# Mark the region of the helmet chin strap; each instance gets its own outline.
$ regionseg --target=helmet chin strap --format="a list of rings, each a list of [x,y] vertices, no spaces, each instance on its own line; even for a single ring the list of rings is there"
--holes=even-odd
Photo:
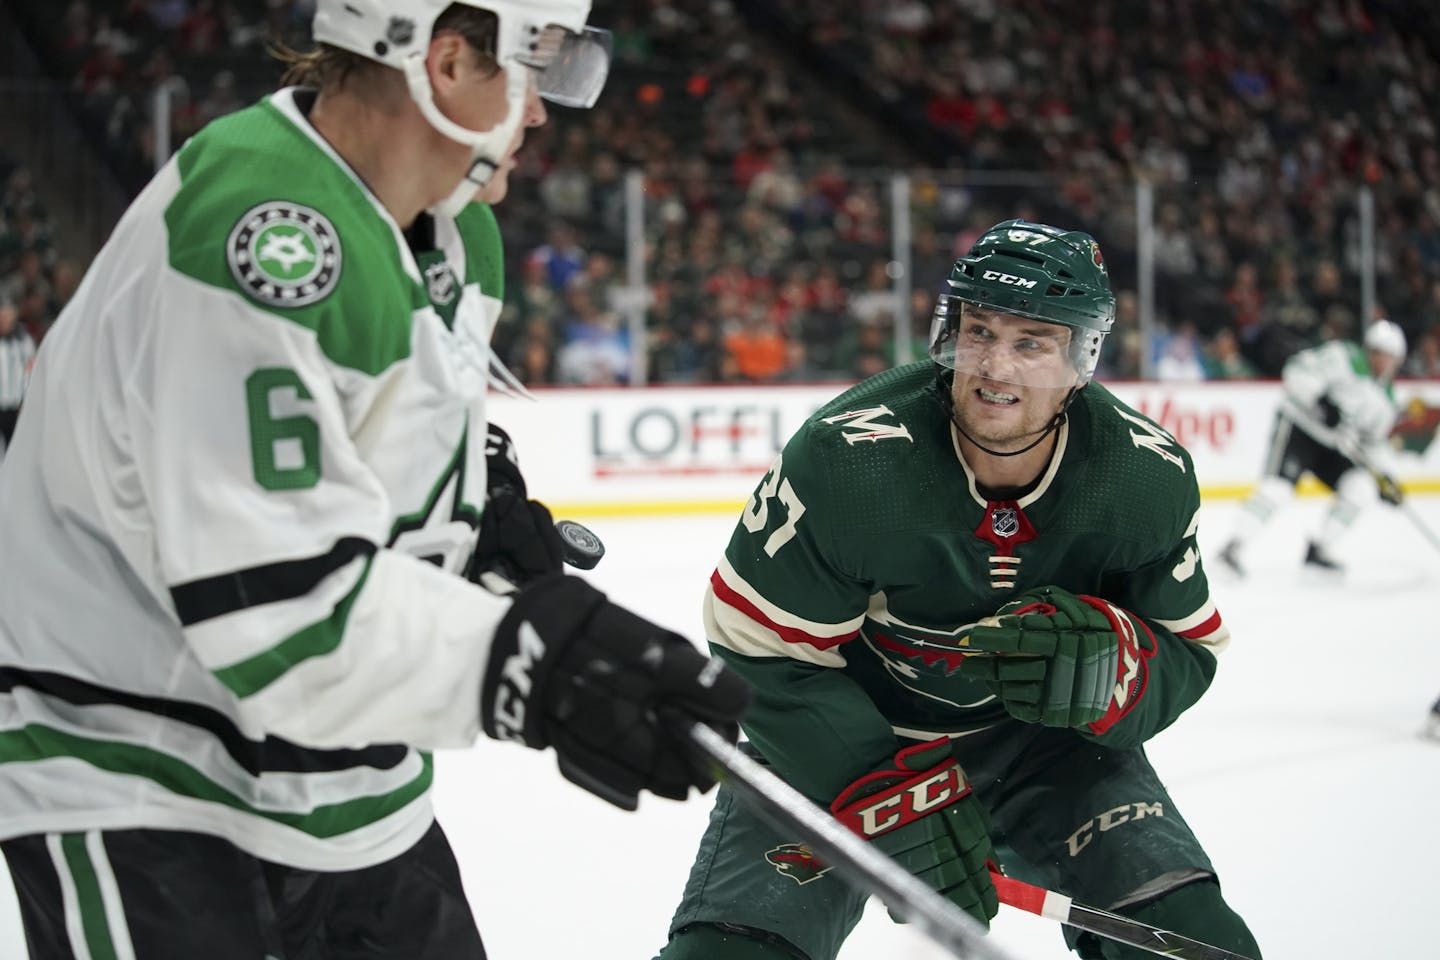
[[[487,131],[471,130],[446,117],[436,105],[424,58],[417,56],[406,60],[403,70],[411,97],[431,126],[443,135],[472,149],[472,161],[468,172],[447,196],[429,209],[432,214],[450,217],[457,216],[493,176],[525,114],[525,101],[530,81],[526,67],[513,63],[506,71],[506,91],[507,113],[504,119]]]
[[[476,155],[467,174],[447,197],[428,209],[432,215],[454,218],[474,199],[477,192],[485,186],[498,168],[496,164],[487,158]]]

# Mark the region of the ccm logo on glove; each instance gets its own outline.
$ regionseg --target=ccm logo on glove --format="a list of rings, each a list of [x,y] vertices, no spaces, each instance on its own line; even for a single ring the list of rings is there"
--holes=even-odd
[[[843,811],[843,819],[852,830],[867,838],[883,835],[917,818],[949,804],[970,792],[957,764],[948,763],[922,779],[908,784],[901,792],[887,796],[868,806],[852,806]]]
[[[716,783],[713,770],[696,760],[686,731],[702,722],[733,743],[738,738],[738,721],[751,701],[750,686],[720,661],[708,658],[687,639],[608,601],[604,594],[578,577],[553,573],[528,582],[514,597],[494,634],[481,687],[479,718],[487,735],[540,749],[554,747],[561,772],[566,778],[625,810],[635,810],[642,789],[669,799],[684,800],[692,788],[707,790]]]
[[[546,645],[530,622],[526,621],[520,624],[516,632],[516,651],[504,659],[494,697],[493,725],[497,739],[524,741],[525,705],[531,693],[535,668],[545,655]]]
[[[906,747],[895,753],[891,766],[867,773],[842,790],[830,806],[837,821],[876,846],[903,867],[985,925],[998,909],[998,897],[986,863],[993,858],[988,815],[972,791],[958,762],[951,755],[951,741],[944,737]]]
[[[936,811],[969,794],[970,788],[959,765],[948,755],[949,743],[945,739],[906,748],[897,755],[897,768],[873,772],[853,782],[832,805],[832,813],[854,832],[868,839],[878,837]],[[938,764],[915,771],[916,759]]]

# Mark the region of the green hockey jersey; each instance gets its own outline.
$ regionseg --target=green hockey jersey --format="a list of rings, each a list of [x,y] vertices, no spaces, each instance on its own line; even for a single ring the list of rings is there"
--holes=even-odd
[[[434,222],[433,249],[416,257],[394,219],[301,114],[302,92],[287,90],[204,128],[166,165],[125,214],[42,348],[14,443],[0,477],[0,836],[100,828],[174,828],[214,833],[265,859],[309,869],[352,869],[380,862],[406,850],[430,826],[431,749],[467,745],[477,737],[479,684],[491,636],[508,603],[457,576],[472,551],[485,487],[484,435],[490,333],[500,307],[501,248],[493,213],[482,205]]]
[[[1134,746],[1161,729],[1203,694],[1228,635],[1210,595],[1195,539],[1199,496],[1191,459],[1169,434],[1093,382],[1080,393],[1058,433],[1056,450],[1037,486],[1017,501],[990,501],[978,492],[929,361],[874,376],[821,408],[789,441],[751,498],[706,591],[704,620],[712,647],[758,688],[757,702],[745,724],[746,733],[773,764],[813,798],[826,802],[853,779],[891,757],[898,737],[959,736],[1012,721],[985,686],[958,673],[969,627],[1027,589],[1048,585],[1104,598],[1143,617],[1157,640],[1140,697],[1118,722],[1082,734],[1116,748]]]

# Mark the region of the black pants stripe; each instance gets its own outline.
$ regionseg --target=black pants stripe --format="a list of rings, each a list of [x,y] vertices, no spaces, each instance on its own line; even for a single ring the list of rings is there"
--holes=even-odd
[[[447,960],[484,960],[485,955],[449,844],[437,824],[409,851],[376,867],[340,873],[298,870],[253,858],[224,840],[200,834],[149,830],[130,830],[24,836],[0,844],[11,870],[31,960]]]

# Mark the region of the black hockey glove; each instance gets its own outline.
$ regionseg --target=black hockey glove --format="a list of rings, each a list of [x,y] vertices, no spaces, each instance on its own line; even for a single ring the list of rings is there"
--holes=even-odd
[[[529,498],[508,433],[491,423],[487,437],[487,499],[481,519],[476,547],[467,576],[478,583],[483,572],[492,571],[518,586],[536,578],[562,570],[563,544],[548,507]]]
[[[606,600],[605,595],[578,577],[554,574],[535,581],[520,591],[496,632],[481,692],[481,718],[484,731],[493,738],[517,740],[536,749],[554,746],[563,776],[619,807],[634,811],[642,788],[666,798],[684,800],[692,786],[704,792],[714,785],[714,776],[695,757],[687,737],[688,721],[705,722],[734,742],[738,735],[738,722],[752,698],[747,684],[721,662],[702,655],[689,641]]]
[[[1336,428],[1341,423],[1342,415],[1340,408],[1330,396],[1327,394],[1322,396],[1316,401],[1321,420],[1326,427]]]
[[[1373,475],[1376,482],[1381,500],[1393,506],[1399,507],[1403,503],[1404,493],[1399,483],[1392,476],[1377,471]]]

